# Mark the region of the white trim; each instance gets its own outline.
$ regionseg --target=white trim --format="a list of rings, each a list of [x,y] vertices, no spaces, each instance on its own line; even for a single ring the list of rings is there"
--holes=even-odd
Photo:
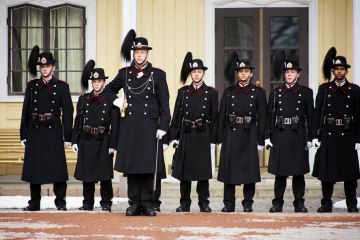
[[[137,1],[135,0],[122,0],[122,33],[121,39],[124,39],[126,35],[130,29],[134,29],[136,32],[137,16]],[[122,61],[122,65],[123,67],[127,65],[128,64],[124,61]]]
[[[360,8],[360,1],[358,0],[353,0],[353,45],[352,43],[353,49],[353,61],[352,68],[351,68],[353,72],[352,77],[353,75],[353,82],[359,85],[360,85],[360,47],[358,43],[360,42],[360,14],[359,16]]]
[[[8,52],[7,54],[8,46],[8,28],[7,23],[8,7],[27,3],[39,6],[48,7],[66,3],[86,7],[86,17],[87,21],[85,34],[86,40],[85,52],[85,56],[86,61],[90,59],[96,59],[96,0],[32,0],[28,1],[18,0],[0,0],[0,32],[5,33],[0,36],[0,102],[22,102],[24,97],[22,96],[9,96],[7,91],[8,91],[7,81],[8,69]],[[78,96],[72,96],[73,101],[77,101]]]

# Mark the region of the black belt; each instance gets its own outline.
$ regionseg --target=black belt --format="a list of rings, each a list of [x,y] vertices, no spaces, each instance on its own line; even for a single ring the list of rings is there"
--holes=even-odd
[[[351,126],[352,122],[352,118],[350,117],[337,118],[333,118],[327,117],[326,119],[326,123],[328,127],[330,130],[336,127],[344,128],[344,130],[349,130]]]
[[[44,121],[51,120],[57,118],[59,118],[61,115],[61,113],[59,112],[55,113],[42,113],[44,114],[32,113],[31,115],[33,120],[36,121]]]
[[[85,139],[97,138],[98,139],[103,139],[104,134],[109,132],[110,130],[110,129],[103,126],[93,127],[88,125],[84,125],[86,126],[83,126],[83,134]]]
[[[306,118],[303,116],[295,116],[287,117],[279,115],[275,117],[275,125],[278,129],[282,130],[286,128],[289,128],[293,130],[298,130],[300,124],[304,124]]]
[[[204,130],[205,125],[210,124],[210,121],[206,119],[201,118],[194,120],[184,119],[183,122],[183,126],[184,132],[190,132],[191,129],[196,129],[200,132]]]
[[[229,127],[233,129],[234,128],[242,128],[245,130],[250,130],[250,126],[251,122],[257,122],[257,117],[256,115],[252,115],[238,116],[234,114],[228,114],[228,117]]]

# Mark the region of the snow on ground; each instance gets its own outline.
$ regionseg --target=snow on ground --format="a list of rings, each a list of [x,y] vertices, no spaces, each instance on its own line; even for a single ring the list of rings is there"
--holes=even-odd
[[[22,208],[28,205],[28,200],[31,198],[27,196],[0,196],[0,209]],[[55,196],[43,196],[41,199],[41,209],[53,209],[55,208],[54,199],[55,201]],[[78,208],[82,206],[83,197],[66,197],[67,207],[68,208]],[[129,200],[126,198],[113,198],[113,204],[118,204],[123,202],[127,202]],[[95,203],[94,207],[100,207],[100,202],[101,198],[99,197],[95,197]]]
[[[334,208],[343,209],[347,209],[346,203],[345,199],[337,202],[336,202],[333,204]],[[357,198],[358,203],[357,204],[357,208],[360,208],[360,198]]]

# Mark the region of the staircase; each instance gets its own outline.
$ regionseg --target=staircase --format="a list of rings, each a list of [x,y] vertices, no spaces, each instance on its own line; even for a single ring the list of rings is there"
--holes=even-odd
[[[22,166],[24,158],[24,147],[21,146],[20,141],[19,133],[19,129],[5,128],[7,129],[0,129],[0,175],[21,175],[22,170]],[[74,169],[76,161],[76,154],[72,152],[71,148],[68,148],[65,150],[67,159],[68,165],[69,174],[73,174]]]

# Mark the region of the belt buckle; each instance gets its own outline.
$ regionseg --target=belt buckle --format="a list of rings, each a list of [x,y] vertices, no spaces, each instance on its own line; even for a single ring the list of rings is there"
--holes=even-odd
[[[292,120],[291,118],[284,118],[284,124],[289,125],[291,124]]]
[[[191,128],[196,128],[196,122],[195,121],[191,121]]]
[[[335,119],[335,125],[338,126],[342,126],[343,124],[343,119]]]
[[[38,117],[39,117],[39,121],[44,121],[45,119],[45,115],[43,114],[39,114]]]
[[[240,116],[236,117],[236,123],[238,123],[242,124],[244,122],[244,118]]]
[[[97,134],[98,132],[98,128],[91,128],[91,134]]]

